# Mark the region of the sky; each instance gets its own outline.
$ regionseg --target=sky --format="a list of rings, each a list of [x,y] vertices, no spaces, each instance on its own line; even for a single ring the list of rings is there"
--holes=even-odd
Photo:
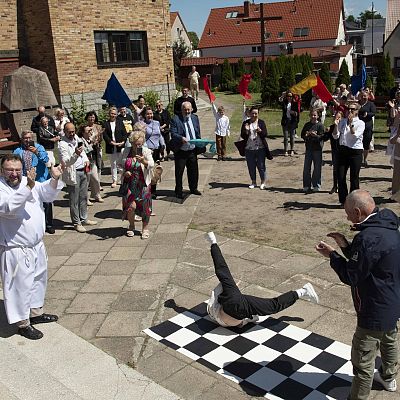
[[[170,0],[170,10],[179,12],[188,32],[189,31],[195,31],[200,39],[211,8],[216,8],[232,6],[243,5],[243,0]],[[368,8],[370,9],[373,1],[357,0],[344,0],[346,16],[351,14],[357,17],[361,12]],[[374,0],[374,9],[384,17],[386,13],[386,0]],[[270,0],[267,2],[275,2],[278,0]]]

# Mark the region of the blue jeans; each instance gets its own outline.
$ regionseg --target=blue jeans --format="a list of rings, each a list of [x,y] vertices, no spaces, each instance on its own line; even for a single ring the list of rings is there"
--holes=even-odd
[[[321,180],[322,158],[322,150],[312,150],[306,149],[304,161],[303,174],[303,188],[306,189],[312,188],[317,188],[318,190],[321,186]],[[311,176],[311,167],[313,163],[315,165]]]
[[[266,150],[264,147],[257,150],[245,150],[245,155],[249,173],[252,182],[256,182],[256,167],[258,169],[261,181],[265,183],[266,177],[266,167],[265,162],[266,154]]]

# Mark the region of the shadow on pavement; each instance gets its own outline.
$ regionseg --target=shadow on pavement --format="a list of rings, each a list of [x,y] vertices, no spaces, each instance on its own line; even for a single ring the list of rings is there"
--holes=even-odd
[[[227,183],[223,182],[209,182],[208,184],[211,190],[212,189],[216,189],[220,188],[224,190],[225,189],[243,188],[247,188],[248,186],[248,184],[240,183],[235,183],[231,182]]]
[[[285,202],[282,207],[278,207],[278,208],[282,208],[294,210],[307,210],[313,208],[334,209],[339,209],[342,207],[340,204],[336,204],[314,203],[306,203],[294,201],[290,202]]]
[[[114,239],[119,238],[125,236],[126,230],[126,228],[120,227],[112,227],[108,228],[102,228],[88,229],[86,233],[92,235],[98,236],[99,238],[98,240]]]
[[[16,333],[16,329],[14,325],[10,325],[8,322],[6,314],[3,300],[0,300],[0,337],[5,338],[12,336]]]

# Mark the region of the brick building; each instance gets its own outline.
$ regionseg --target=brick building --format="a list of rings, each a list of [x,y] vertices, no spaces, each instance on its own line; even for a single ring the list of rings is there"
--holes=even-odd
[[[1,83],[3,76],[15,69],[19,67],[19,58],[18,60],[19,53],[18,46],[17,23],[17,11],[16,0],[0,0],[0,78]],[[2,86],[0,86],[0,98],[2,93]]]
[[[163,98],[167,98],[168,89],[174,89],[172,53],[169,44],[169,30],[167,34],[169,18],[169,5],[167,0],[115,0],[111,2],[103,0],[68,1],[48,0],[18,0],[18,45],[21,63],[46,72],[58,100],[66,107],[70,106],[70,94],[79,100],[82,93],[88,108],[99,108],[104,102],[101,98],[111,73],[114,72],[131,98],[149,90],[154,90],[160,93]],[[4,0],[0,0],[0,12],[8,16],[12,7]],[[13,39],[16,46],[16,29],[10,29],[13,33]],[[1,46],[11,44],[3,40]]]

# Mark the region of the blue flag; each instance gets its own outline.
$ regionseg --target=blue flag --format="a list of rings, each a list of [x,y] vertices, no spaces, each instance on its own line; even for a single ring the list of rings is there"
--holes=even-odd
[[[366,69],[364,64],[362,64],[361,72],[357,75],[353,75],[351,78],[351,91],[353,95],[356,95],[360,90],[364,88],[366,83],[367,75]]]
[[[118,80],[114,73],[112,73],[110,78],[107,83],[107,86],[103,95],[102,99],[107,101],[108,104],[116,106],[117,108],[122,107],[126,107],[131,106],[132,102],[128,96],[124,89]]]

